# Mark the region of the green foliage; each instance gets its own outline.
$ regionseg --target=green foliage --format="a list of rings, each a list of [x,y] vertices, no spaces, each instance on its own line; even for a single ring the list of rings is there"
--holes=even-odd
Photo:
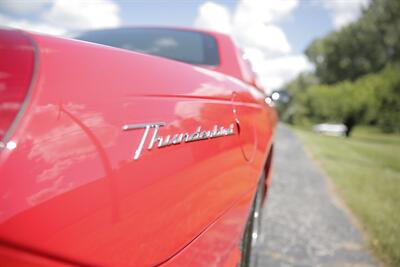
[[[379,104],[377,112],[378,119],[377,117],[376,119],[381,129],[385,132],[400,132],[400,67],[398,66],[392,69],[388,68],[381,73],[380,80],[381,86],[380,90],[377,90],[376,95],[377,99],[379,99]]]
[[[361,18],[357,21],[343,28],[339,31],[333,32],[325,37],[316,40],[307,48],[305,52],[309,59],[316,66],[315,73],[322,83],[332,84],[340,81],[349,80],[354,80],[363,75],[381,70],[389,62],[400,61],[400,0],[372,0],[368,8],[364,10]]]
[[[315,72],[302,74],[285,86],[292,97],[292,101],[278,107],[281,119],[291,124],[304,125],[321,122],[335,122],[344,123],[348,128],[348,135],[356,124],[378,125],[384,132],[400,132],[400,0],[372,0],[365,10],[359,20],[320,39],[315,40],[306,50],[306,54],[311,62],[315,64]]]
[[[304,75],[300,77],[288,85],[288,90],[292,95],[292,100],[287,107],[282,107],[280,111],[282,119],[288,123],[302,125],[309,123],[330,122],[344,123],[349,129],[349,134],[354,126],[361,123],[375,125],[379,125],[383,131],[390,132],[400,132],[400,65],[389,65],[379,73],[366,75],[353,82],[349,81],[345,81],[331,85],[317,84],[310,82],[304,84]]]
[[[315,85],[319,83],[319,81],[314,74],[310,73],[302,73],[295,79],[289,83],[284,86],[285,90],[289,93],[291,97],[291,101],[287,103],[280,104],[278,107],[278,112],[282,120],[294,124],[303,125],[308,124],[309,121],[307,117],[307,110],[305,107],[305,101],[306,99],[304,94],[309,87]]]

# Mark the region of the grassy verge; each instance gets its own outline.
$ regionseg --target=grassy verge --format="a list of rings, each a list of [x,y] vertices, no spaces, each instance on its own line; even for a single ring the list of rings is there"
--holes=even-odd
[[[336,185],[339,192],[370,236],[369,244],[383,260],[391,266],[400,266],[400,135],[393,135],[383,134],[373,128],[361,128],[355,129],[351,138],[332,137],[319,135],[300,129],[295,129],[296,132]]]

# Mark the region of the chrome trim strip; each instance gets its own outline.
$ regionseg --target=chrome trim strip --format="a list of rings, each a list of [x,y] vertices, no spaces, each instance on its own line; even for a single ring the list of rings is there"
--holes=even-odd
[[[37,81],[40,64],[40,60],[39,49],[37,44],[34,40],[31,35],[21,30],[11,30],[16,31],[20,33],[25,37],[26,37],[31,44],[33,49],[33,64],[32,75],[31,80],[28,86],[27,92],[20,108],[9,128],[4,135],[1,141],[2,145],[0,145],[0,151],[7,146],[6,145],[10,140],[10,138],[14,133],[28,106],[31,101],[33,91]]]
[[[126,124],[123,126],[123,130],[126,131],[136,129],[145,128],[149,126],[150,128],[158,126],[164,126],[167,124],[163,122],[155,122],[153,123],[149,123],[131,124]]]
[[[160,127],[167,124],[164,122],[156,122],[152,123],[128,124],[123,125],[122,130],[127,131],[137,129],[145,129],[137,148],[134,153],[133,160],[139,159],[152,128],[154,129],[150,139],[148,143],[147,150],[151,151],[154,147],[159,148],[186,143],[210,139],[227,136],[235,134],[234,126],[233,122],[228,128],[221,127],[223,126],[214,125],[212,129],[208,130],[202,130],[199,125],[193,133],[189,132],[177,133],[172,135],[160,136],[157,135]]]
[[[133,159],[136,160],[140,157],[141,152],[142,152],[145,141],[150,130],[150,128],[155,128],[154,135],[153,133],[153,138],[155,138],[155,136],[158,130],[159,126],[163,126],[166,124],[163,122],[157,122],[153,123],[131,124],[127,124],[122,127],[124,131],[127,131],[136,129],[140,129],[144,128],[145,130],[138,147],[135,152],[134,155]],[[150,147],[147,149],[151,149]]]

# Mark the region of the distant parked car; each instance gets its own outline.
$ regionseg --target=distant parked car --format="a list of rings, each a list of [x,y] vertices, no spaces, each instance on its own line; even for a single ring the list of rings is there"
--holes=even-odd
[[[343,136],[346,134],[347,128],[344,124],[335,124],[327,123],[323,123],[321,124],[317,124],[313,126],[313,131],[317,133],[334,136]]]

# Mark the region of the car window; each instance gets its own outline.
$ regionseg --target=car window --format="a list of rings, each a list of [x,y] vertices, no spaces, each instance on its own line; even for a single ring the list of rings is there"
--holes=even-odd
[[[203,33],[184,30],[179,30],[152,28],[122,28],[115,29],[92,31],[87,32],[75,38],[82,40],[120,48],[144,53],[163,57],[192,64],[207,65],[215,66],[219,64],[218,50],[216,40],[212,36]]]

